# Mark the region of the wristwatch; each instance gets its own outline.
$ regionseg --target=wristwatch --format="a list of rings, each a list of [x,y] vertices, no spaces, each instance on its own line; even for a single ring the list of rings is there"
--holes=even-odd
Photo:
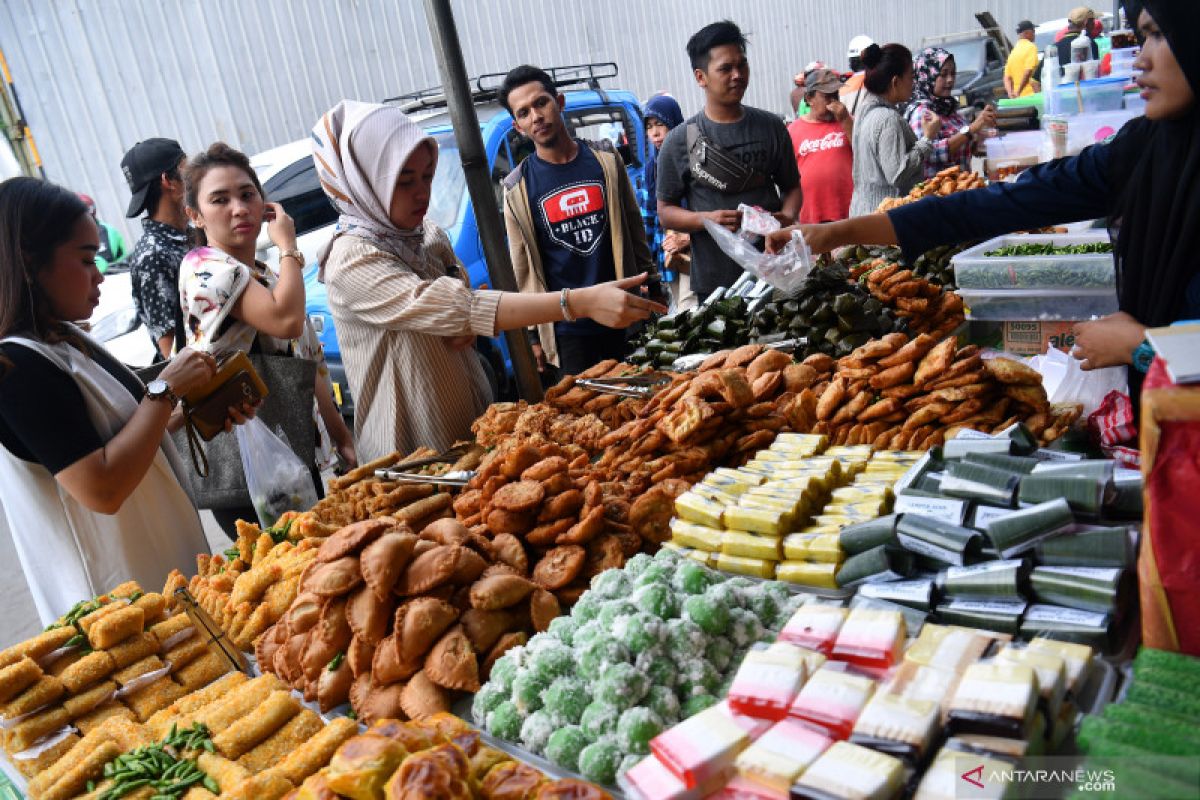
[[[178,396],[173,393],[168,383],[160,378],[151,381],[146,385],[145,392],[146,397],[152,400],[168,400],[174,408],[179,402]]]
[[[281,263],[284,258],[289,256],[295,258],[301,268],[305,267],[305,258],[302,252],[297,249],[282,251],[279,254],[279,259]]]
[[[1133,352],[1131,360],[1133,366],[1136,371],[1143,374],[1147,373],[1155,356],[1155,351],[1148,341],[1143,340]]]

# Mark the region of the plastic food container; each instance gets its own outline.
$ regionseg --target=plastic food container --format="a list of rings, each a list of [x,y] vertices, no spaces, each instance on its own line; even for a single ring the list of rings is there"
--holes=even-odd
[[[1105,290],[1110,293],[1115,285],[1114,257],[1111,253],[1029,256],[988,256],[984,254],[1009,246],[1048,243],[1060,246],[1109,242],[1107,232],[1092,233],[1003,235],[955,255],[952,260],[956,284],[961,290],[1068,289],[1073,292],[1081,290]],[[1065,319],[1086,319],[1086,317],[1053,317]],[[968,294],[961,292],[965,303]],[[1035,316],[1026,319],[1041,319]]]
[[[1031,131],[1011,132],[999,137],[987,139],[985,144],[987,156],[987,165],[989,180],[1003,180],[1039,163],[1041,152],[1046,139],[1045,132],[1039,131]]]
[[[1123,106],[1123,93],[1125,85],[1129,82],[1129,77],[1119,76],[1083,81],[1077,87],[1075,83],[1066,83],[1056,88],[1058,107],[1062,113],[1069,115],[1092,112],[1120,110]],[[1082,109],[1079,107],[1082,100]]]
[[[958,290],[968,310],[967,318],[973,320],[1008,321],[1013,320],[1023,321],[1086,320],[1114,313],[1119,309],[1115,288],[1103,289],[1032,289]]]

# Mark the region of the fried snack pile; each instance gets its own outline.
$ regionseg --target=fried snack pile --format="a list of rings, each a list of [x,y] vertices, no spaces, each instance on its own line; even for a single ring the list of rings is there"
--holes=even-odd
[[[877,212],[885,212],[894,208],[912,203],[929,196],[944,196],[957,192],[986,187],[986,182],[982,175],[969,171],[965,171],[957,165],[943,170],[930,179],[918,184],[905,197],[885,199],[877,208]]]
[[[272,671],[326,711],[349,700],[359,719],[367,722],[384,718],[417,718],[449,709],[452,691],[477,691],[492,662],[508,649],[526,641],[531,625],[546,625],[560,612],[556,598],[524,575],[528,564],[518,541],[499,537],[491,541],[454,520],[437,520],[416,535],[408,524],[385,517],[351,524],[322,542],[300,579],[297,597],[283,617],[258,640],[254,650],[261,669]]]
[[[0,716],[7,722],[3,744],[8,757],[25,752],[25,756],[11,760],[26,777],[36,777],[57,763],[80,739],[101,727],[106,720],[143,721],[189,692],[208,685],[230,670],[227,660],[209,650],[184,613],[171,613],[170,593],[144,592],[135,582],[128,582],[93,600],[82,602],[43,633],[0,652]]]
[[[861,282],[875,298],[894,310],[896,316],[907,320],[909,333],[914,334],[927,333],[939,339],[952,334],[965,320],[963,302],[957,293],[943,289],[941,285],[917,276],[914,271],[902,268],[900,264],[879,258],[859,265],[851,271],[852,278]]]
[[[1050,407],[1039,372],[1006,358],[982,359],[976,346],[958,348],[955,338],[938,339],[925,333],[911,339],[901,334],[893,334],[859,348],[838,362],[830,384],[799,396],[804,415],[812,414],[809,432],[827,434],[834,445],[871,444],[875,449],[922,450],[941,444],[963,428],[993,433],[1021,420],[1044,445],[1058,438],[1081,413],[1078,404],[1062,404]],[[795,419],[798,428],[805,422]]]
[[[603,800],[610,796],[597,786],[570,779],[552,780],[535,768],[481,742],[480,733],[460,719],[444,712],[415,721],[403,722],[393,719],[378,719],[365,732],[341,743],[326,765],[297,785],[296,797],[381,797],[387,800],[417,800],[421,798],[452,798],[464,800],[558,800]]]

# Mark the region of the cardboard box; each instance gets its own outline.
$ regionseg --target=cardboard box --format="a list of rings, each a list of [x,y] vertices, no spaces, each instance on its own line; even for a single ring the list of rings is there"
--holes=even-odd
[[[1003,350],[1018,355],[1039,355],[1045,353],[1050,346],[1069,353],[1075,342],[1074,327],[1077,323],[1073,321],[1009,321],[1003,323]]]

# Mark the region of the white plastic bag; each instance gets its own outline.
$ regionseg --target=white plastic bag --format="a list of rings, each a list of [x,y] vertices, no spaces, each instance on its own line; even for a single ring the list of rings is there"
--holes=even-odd
[[[1099,407],[1106,396],[1113,390],[1128,394],[1127,367],[1113,367],[1084,371],[1079,360],[1056,348],[1049,348],[1045,354],[1031,358],[1029,363],[1043,375],[1043,386],[1051,403],[1066,402],[1077,402],[1083,405],[1083,418],[1087,417]]]
[[[739,204],[737,211],[741,214],[741,225],[737,235],[752,243],[757,243],[759,239],[781,228],[779,221],[770,213],[758,207],[744,204]]]
[[[318,498],[309,467],[302,462],[281,437],[270,430],[266,424],[256,417],[235,428],[249,494],[262,528],[270,527],[286,511],[304,511],[316,504]]]
[[[791,240],[779,253],[772,255],[760,251],[740,236],[705,218],[704,225],[706,230],[722,250],[741,267],[758,278],[765,281],[786,294],[791,294],[797,290],[812,270],[814,258],[798,229],[793,232]]]

